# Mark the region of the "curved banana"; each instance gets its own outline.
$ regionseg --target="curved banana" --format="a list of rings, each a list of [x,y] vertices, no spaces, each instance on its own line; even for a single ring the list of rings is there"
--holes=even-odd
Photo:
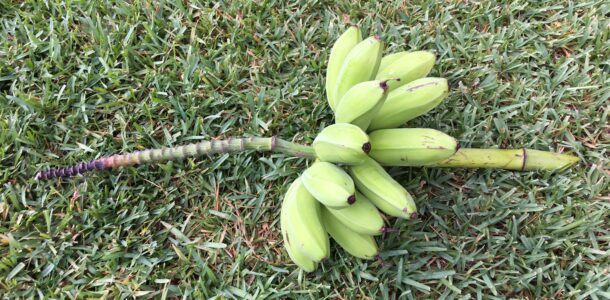
[[[337,40],[334,44],[331,50],[328,62],[326,76],[326,93],[328,102],[332,110],[334,111],[336,107],[337,97],[335,98],[337,78],[344,61],[348,54],[356,45],[362,41],[362,37],[360,29],[356,26],[352,26],[345,31]]]
[[[288,228],[289,224],[288,220],[290,219],[287,208],[286,201],[283,201],[281,208],[280,219],[280,223],[281,231],[285,248],[290,258],[296,265],[302,269],[307,272],[313,272],[317,267],[317,263],[296,249],[291,246],[290,240],[288,236]]]
[[[349,172],[353,180],[359,191],[371,201],[378,208],[385,213],[392,216],[410,219],[416,217],[416,206],[410,194],[384,170],[385,169],[373,159],[368,157],[363,164],[351,166],[349,168]]]
[[[401,52],[397,52],[389,54],[382,56],[379,67],[378,72],[376,75],[384,69],[388,68],[390,66],[395,64],[407,51],[403,51]]]
[[[349,53],[345,59],[337,77],[334,95],[335,99],[335,106],[336,108],[339,104],[343,95],[355,85],[362,82],[372,80],[377,73],[381,59],[381,55],[383,47],[383,43],[377,35],[366,39],[357,44]]]
[[[404,51],[384,56],[381,60],[378,72],[375,79],[380,80],[395,78],[399,78],[399,81],[391,82],[388,83],[389,91],[391,91],[414,80],[424,77],[430,72],[435,62],[436,57],[433,53],[426,51],[418,51],[410,52]]]
[[[301,176],[303,184],[307,190],[313,197],[326,206],[338,209],[346,207],[356,202],[354,182],[348,174],[340,168],[333,164],[328,162],[317,161],[312,164]]]
[[[346,226],[355,232],[367,235],[377,235],[381,234],[384,227],[384,222],[381,215],[377,209],[365,196],[358,192],[356,192],[356,202],[352,205],[346,208],[338,209],[327,208],[330,213]]]
[[[314,199],[312,195],[305,188],[300,178],[297,178],[290,186],[284,198],[283,203],[285,212],[284,219],[290,248],[301,253],[314,262],[318,262],[329,256],[329,241],[328,236],[322,224],[320,210],[320,203]]]
[[[312,145],[315,151],[317,158],[323,161],[346,164],[350,165],[362,163],[367,156],[371,149],[368,135],[359,127],[348,123],[340,123],[331,125],[323,129],[316,137]]]
[[[357,84],[350,89],[341,99],[335,113],[335,123],[350,123],[360,127],[363,131],[367,130],[372,119],[377,115],[383,104],[387,96],[387,80],[381,81],[368,81]]]
[[[325,208],[322,209],[322,217],[323,223],[327,231],[334,240],[345,250],[352,255],[364,259],[372,259],[376,257],[378,253],[378,247],[373,237],[369,235],[358,233],[353,231],[345,225],[337,218]]]
[[[451,157],[458,149],[458,143],[456,139],[444,133],[437,130],[424,128],[396,128],[392,129],[375,130],[369,134],[372,146],[372,150],[369,155],[383,166],[422,166],[435,163]]]
[[[438,105],[448,94],[448,84],[446,79],[442,78],[422,78],[402,86],[389,93],[382,107],[372,120],[368,129],[373,130],[398,127],[408,121],[428,112]]]

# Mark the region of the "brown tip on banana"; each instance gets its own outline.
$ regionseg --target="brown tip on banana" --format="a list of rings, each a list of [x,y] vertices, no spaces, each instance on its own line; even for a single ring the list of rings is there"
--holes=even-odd
[[[372,149],[371,144],[370,142],[366,142],[368,143],[363,144],[362,149],[367,155],[371,150]]]
[[[400,81],[400,78],[389,78],[391,79],[381,80],[380,83],[380,87],[383,89],[384,93],[387,93],[389,88],[388,81],[394,80],[396,81]]]

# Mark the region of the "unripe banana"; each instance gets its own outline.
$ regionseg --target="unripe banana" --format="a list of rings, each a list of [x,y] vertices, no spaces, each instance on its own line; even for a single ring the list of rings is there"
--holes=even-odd
[[[370,156],[383,166],[423,166],[444,160],[455,154],[458,149],[458,143],[456,139],[444,133],[437,130],[424,128],[396,128],[394,129],[387,129],[377,130],[370,133],[370,139],[373,147]]]
[[[375,36],[376,37],[370,37],[357,44],[349,53],[345,59],[337,77],[334,95],[335,102],[335,108],[338,106],[344,94],[355,85],[362,82],[373,80],[377,72],[381,59],[381,55],[383,48],[383,43],[379,37]]]
[[[372,119],[377,115],[383,104],[387,96],[387,80],[382,81],[368,81],[360,83],[354,86],[342,97],[336,110],[335,119],[335,123],[350,123],[355,125],[366,131]]]
[[[376,257],[378,253],[378,247],[373,237],[369,235],[358,233],[352,230],[345,225],[337,218],[325,208],[323,208],[322,213],[323,224],[330,235],[339,245],[351,255],[364,259],[372,259]]]
[[[384,170],[385,169],[373,159],[368,157],[363,164],[351,166],[349,168],[349,172],[353,180],[359,191],[371,201],[378,208],[385,213],[392,216],[406,218],[412,218],[416,217],[416,206],[410,194]]]
[[[316,161],[302,174],[302,182],[305,187],[313,197],[326,206],[337,209],[344,208],[356,202],[354,182],[348,174],[340,168],[333,164],[328,162]]]
[[[435,62],[435,56],[433,53],[426,51],[405,52],[407,51],[391,54],[386,56],[381,59],[379,70],[375,79],[380,80],[395,78],[399,78],[401,80],[388,83],[389,91],[391,91],[414,80],[424,77],[430,72]]]
[[[307,272],[313,272],[317,267],[317,263],[312,260],[301,252],[296,249],[292,247],[291,242],[288,236],[289,216],[286,201],[284,201],[281,206],[280,223],[281,231],[285,248],[291,260],[298,266],[302,269]]]
[[[301,179],[297,178],[290,186],[284,198],[285,211],[285,217],[287,236],[291,249],[298,251],[314,262],[318,262],[329,256],[329,240],[321,221],[320,203],[314,199],[304,186]]]
[[[362,41],[361,31],[358,27],[352,26],[343,33],[334,44],[331,50],[328,62],[326,76],[326,93],[328,102],[332,110],[334,111],[338,100],[335,95],[336,91],[337,77],[346,58],[349,53],[356,45]]]
[[[377,235],[381,234],[384,227],[384,222],[381,215],[377,209],[365,196],[358,192],[356,192],[356,202],[352,205],[346,208],[338,209],[327,208],[329,212],[346,226],[355,232],[367,235]]]
[[[315,151],[317,158],[323,161],[337,163],[341,163],[350,165],[362,163],[367,156],[371,148],[368,135],[358,126],[347,123],[340,123],[331,125],[323,129],[316,137],[312,145]]]
[[[380,129],[397,127],[402,125],[406,122],[428,112],[438,105],[448,94],[448,87],[447,80],[443,78],[422,78],[402,86],[389,93],[382,107],[372,120],[368,129],[370,131]]]

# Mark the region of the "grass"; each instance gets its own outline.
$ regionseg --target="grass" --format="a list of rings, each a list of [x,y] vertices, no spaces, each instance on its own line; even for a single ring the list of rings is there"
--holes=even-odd
[[[539,298],[610,299],[610,180],[609,176],[610,50],[610,7],[606,1],[414,1],[340,1],[331,8],[323,1],[303,1],[298,6],[279,1],[146,1],[0,1],[0,293],[10,298],[204,298],[235,299],[291,298],[398,299]],[[389,171],[415,196],[421,217],[418,221],[388,220],[401,232],[384,235],[379,241],[385,263],[360,261],[333,246],[331,258],[312,274],[300,273],[283,251],[278,221],[280,200],[289,183],[304,169],[308,161],[277,154],[248,153],[129,168],[61,181],[37,182],[32,179],[37,170],[90,160],[100,156],[229,136],[277,136],[302,143],[310,143],[319,131],[334,120],[323,96],[324,73],[330,47],[349,22],[361,24],[365,35],[380,33],[387,43],[387,53],[414,48],[436,51],[439,61],[430,75],[448,77],[452,89],[444,104],[408,125],[435,128],[453,135],[466,147],[519,147],[573,153],[583,160],[578,166],[561,173],[450,169],[394,168]]]

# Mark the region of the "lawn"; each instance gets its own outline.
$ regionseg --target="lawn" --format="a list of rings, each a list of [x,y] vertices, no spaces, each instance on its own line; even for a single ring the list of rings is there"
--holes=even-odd
[[[271,298],[342,299],[487,298],[610,299],[610,57],[610,6],[607,1],[369,1],[340,1],[331,8],[328,1],[300,1],[299,5],[278,1],[196,1],[70,1],[0,0],[0,294],[12,298],[171,298],[264,299]],[[331,244],[332,255],[312,274],[303,273],[292,263],[283,249],[278,220],[282,194],[310,161],[281,154],[247,152],[105,171],[63,180],[37,181],[32,178],[38,170],[82,162],[108,155],[212,139],[248,136],[274,136],[309,145],[320,130],[334,121],[324,96],[325,66],[331,45],[349,24],[360,24],[365,35],[380,34],[388,45],[385,53],[419,49],[435,51],[438,61],[430,76],[447,77],[451,93],[442,105],[407,125],[437,129],[456,137],[464,147],[526,148],[574,154],[582,162],[562,173],[392,167],[389,171],[415,196],[421,218],[413,221],[390,218],[388,225],[400,230],[378,238],[383,262],[358,260]]]

